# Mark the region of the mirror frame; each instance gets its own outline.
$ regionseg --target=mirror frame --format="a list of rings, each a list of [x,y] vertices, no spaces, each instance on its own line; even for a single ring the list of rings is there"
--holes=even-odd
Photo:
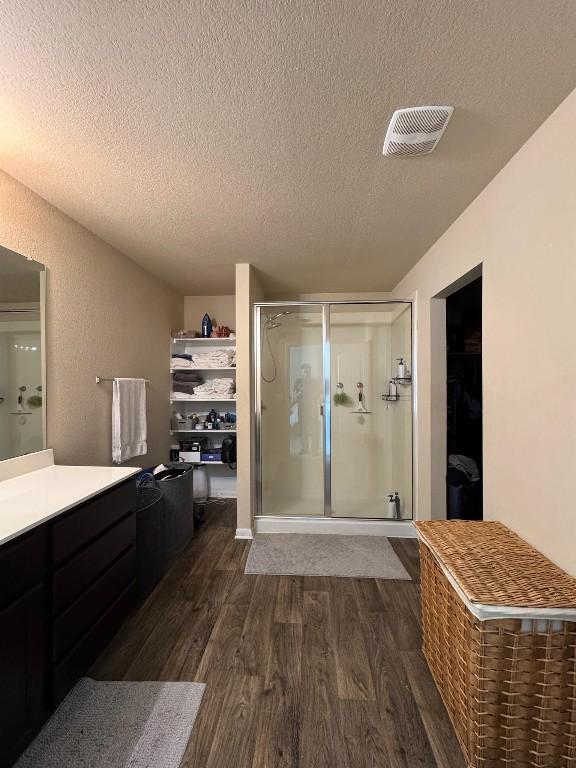
[[[33,258],[0,244],[0,258],[3,251],[20,257],[38,266],[39,282],[39,301],[40,333],[41,337],[40,344],[40,358],[42,394],[42,438],[40,451],[47,449],[47,426],[48,422],[47,413],[48,408],[47,395],[47,327],[46,317],[48,268],[42,263]],[[20,456],[30,454],[20,454],[12,458],[17,458]]]
[[[47,267],[43,265],[43,270],[39,272],[40,288],[40,318],[41,340],[41,378],[43,399],[42,408],[42,449],[47,449],[47,413],[48,407],[47,394],[47,359],[46,352],[47,348],[46,309]]]

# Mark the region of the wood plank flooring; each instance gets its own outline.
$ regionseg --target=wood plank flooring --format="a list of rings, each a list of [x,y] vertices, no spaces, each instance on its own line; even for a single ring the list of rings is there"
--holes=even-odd
[[[392,540],[392,545],[414,581],[244,575],[243,571],[250,542],[234,541],[235,513],[232,503],[216,503],[207,510],[207,522],[144,605],[128,618],[127,622],[91,672],[95,678],[115,680],[187,680],[207,683],[207,689],[181,768],[465,768],[465,762],[421,652],[417,547],[414,540]]]

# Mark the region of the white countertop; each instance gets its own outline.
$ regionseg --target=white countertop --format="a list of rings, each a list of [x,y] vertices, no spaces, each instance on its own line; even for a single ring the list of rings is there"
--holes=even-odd
[[[0,463],[0,545],[53,518],[77,505],[139,473],[140,469],[135,467],[79,466],[54,465],[53,451],[49,450]],[[23,473],[15,474],[20,468]]]

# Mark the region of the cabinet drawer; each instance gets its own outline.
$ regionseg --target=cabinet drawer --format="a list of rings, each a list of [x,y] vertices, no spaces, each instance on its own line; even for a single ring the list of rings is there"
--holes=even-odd
[[[26,745],[44,718],[44,699],[45,695],[43,650],[45,645],[44,634],[44,604],[42,587],[39,586],[23,596],[0,612],[0,766],[10,766]]]
[[[136,586],[134,581],[106,611],[92,628],[62,661],[54,667],[52,678],[52,705],[56,707],[80,677],[87,673],[90,667],[106,646],[120,627],[135,603]]]
[[[55,620],[53,627],[53,660],[56,661],[71,649],[114,601],[134,579],[136,574],[136,548],[131,547],[74,602],[60,617]]]
[[[54,614],[59,614],[65,609],[101,574],[108,569],[110,565],[122,552],[135,544],[136,530],[136,514],[132,513],[123,520],[53,573],[53,579],[52,606]]]
[[[103,495],[72,511],[54,523],[52,529],[52,556],[54,564],[62,562],[128,513],[135,509],[136,489],[134,481],[130,481],[107,492]]]
[[[42,526],[7,543],[0,548],[0,606],[5,605],[34,585],[41,582],[46,562],[46,528]]]

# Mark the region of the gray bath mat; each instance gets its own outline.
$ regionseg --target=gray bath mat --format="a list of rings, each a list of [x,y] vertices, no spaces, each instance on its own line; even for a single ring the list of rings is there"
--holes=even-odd
[[[205,686],[197,683],[151,682],[122,682],[96,681],[90,678],[82,678],[62,703],[40,733],[16,763],[15,768],[178,768],[184,754],[201,701]]]
[[[410,580],[410,577],[386,537],[324,534],[279,534],[257,534],[252,542],[245,569],[245,574],[292,575],[303,575],[367,578]]]

